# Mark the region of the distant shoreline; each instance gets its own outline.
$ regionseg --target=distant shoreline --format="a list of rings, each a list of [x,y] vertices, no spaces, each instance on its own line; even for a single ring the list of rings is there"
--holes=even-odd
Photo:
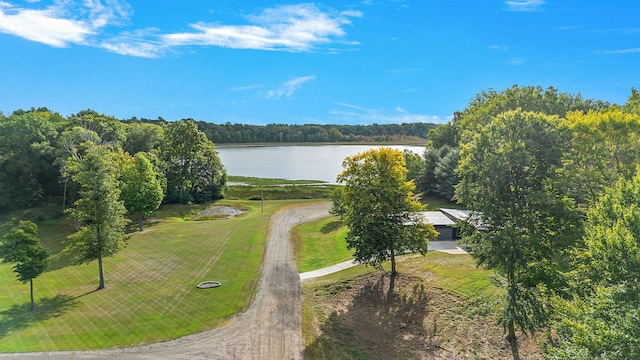
[[[265,147],[288,146],[329,146],[334,145],[347,146],[351,145],[358,146],[366,145],[367,146],[425,146],[428,141],[424,139],[417,140],[377,142],[375,141],[351,142],[284,142],[262,143],[215,143],[216,148],[245,147]]]

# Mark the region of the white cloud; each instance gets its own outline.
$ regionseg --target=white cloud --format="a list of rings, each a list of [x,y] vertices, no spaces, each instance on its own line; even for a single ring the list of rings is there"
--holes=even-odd
[[[596,54],[605,55],[626,54],[639,53],[640,53],[640,48],[629,48],[627,49],[615,50],[601,51]]]
[[[350,24],[350,17],[362,16],[361,12],[347,11],[340,13],[333,11],[323,11],[313,4],[299,4],[282,6],[266,9],[260,14],[247,17],[250,24],[240,25],[227,25],[198,23],[189,25],[196,31],[168,34],[162,36],[163,42],[170,46],[191,45],[206,45],[233,48],[270,50],[309,51],[319,44],[331,42],[334,37],[343,37],[345,33],[343,26]]]
[[[30,9],[17,7],[5,2],[0,2],[0,31],[9,34],[56,47],[67,47],[71,44],[86,44],[91,36],[96,34],[97,30],[107,25],[118,21],[129,16],[129,6],[114,0],[107,0],[104,5],[100,0],[84,0],[79,11],[72,8],[77,4],[72,1],[65,1],[55,2],[54,5],[38,9]],[[70,14],[74,13],[85,14],[84,18]],[[39,1],[28,1],[35,4]]]
[[[89,12],[89,17],[94,28],[99,28],[110,25],[120,24],[123,20],[127,20],[131,16],[132,12],[131,6],[127,3],[116,0],[104,0],[104,5],[102,0],[83,0],[83,5]]]
[[[79,21],[71,19],[66,19],[60,16],[55,8],[49,8],[42,10],[33,10],[20,8],[16,8],[6,3],[0,3],[0,32],[2,32],[45,44],[56,47],[66,47],[72,43],[83,43],[87,37],[94,33],[91,25],[84,21]]]
[[[511,49],[510,48],[509,46],[499,45],[491,45],[487,46],[489,49],[498,50],[503,52],[507,52]]]
[[[239,91],[244,91],[260,89],[265,87],[265,85],[259,84],[255,84],[251,85],[248,85],[235,87],[230,89],[230,91],[234,92]]]
[[[545,0],[508,0],[504,2],[507,6],[509,11],[537,11],[541,6],[545,4]]]
[[[290,97],[306,83],[315,80],[316,76],[314,74],[309,76],[299,77],[288,81],[284,83],[279,87],[275,89],[267,91],[265,98],[270,99],[278,99],[284,96]]]
[[[268,8],[257,14],[246,17],[247,24],[212,24],[201,22],[189,25],[193,31],[162,34],[157,28],[153,31],[141,30],[123,32],[116,35],[107,33],[104,29],[109,26],[127,25],[133,11],[130,5],[123,0],[55,0],[53,5],[47,7],[41,4],[39,0],[26,0],[29,5],[18,7],[4,1],[0,0],[0,32],[9,34],[56,47],[67,47],[73,44],[92,46],[123,55],[152,58],[161,56],[176,46],[200,45],[244,49],[292,51],[310,51],[322,44],[337,42],[344,46],[360,45],[358,42],[338,40],[346,35],[344,27],[351,24],[350,18],[362,17],[362,12],[350,10],[340,12],[335,10],[324,10],[313,4],[288,5]],[[333,47],[332,52],[338,51]]]
[[[343,108],[331,110],[329,113],[338,119],[344,122],[355,123],[411,123],[415,122],[434,123],[444,123],[450,120],[452,117],[443,117],[434,115],[418,114],[411,113],[400,107],[397,107],[392,111],[381,109],[373,109],[365,108],[350,104],[344,103],[337,103]]]
[[[156,41],[147,40],[153,37],[158,30],[154,28],[150,28],[131,32],[124,32],[117,36],[104,40],[97,46],[117,54],[140,57],[152,58],[156,58],[168,51],[167,47]]]
[[[514,66],[518,66],[524,64],[527,60],[526,58],[520,57],[510,57],[506,62],[507,65]]]
[[[152,58],[157,58],[164,52],[164,48],[155,44],[148,42],[137,43],[128,41],[118,41],[115,39],[114,39],[101,43],[99,47],[117,54],[139,57]]]

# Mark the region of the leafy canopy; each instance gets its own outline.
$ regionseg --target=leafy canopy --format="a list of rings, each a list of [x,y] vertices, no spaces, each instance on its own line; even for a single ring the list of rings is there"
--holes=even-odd
[[[548,308],[543,299],[542,289],[556,289],[562,287],[558,259],[579,235],[579,219],[571,201],[563,194],[557,170],[561,167],[563,152],[568,142],[568,133],[557,117],[550,117],[543,114],[518,110],[506,112],[497,116],[471,137],[468,143],[463,144],[458,172],[461,180],[456,189],[456,198],[474,213],[463,229],[463,240],[470,246],[473,256],[479,264],[495,270],[504,277],[504,285],[507,291],[502,319],[502,323],[509,332],[509,340],[515,343],[515,326],[532,333],[545,324],[548,317]]]
[[[559,301],[559,311],[554,325],[557,335],[555,343],[545,347],[545,357],[549,359],[575,359],[592,358],[615,359],[640,359],[640,329],[638,325],[640,317],[640,173],[631,180],[620,179],[615,186],[606,190],[604,194],[589,212],[585,235],[585,247],[582,252],[575,276],[576,295],[569,301]]]
[[[347,237],[348,248],[355,250],[355,258],[359,262],[381,268],[383,262],[391,260],[393,273],[395,273],[395,255],[410,251],[425,254],[429,240],[435,239],[436,233],[432,225],[414,221],[414,212],[422,210],[422,205],[413,198],[414,183],[405,181],[407,172],[403,152],[384,147],[378,149],[372,149],[346,158],[343,163],[344,170],[338,175],[337,181],[344,184],[344,192],[343,205],[345,209],[345,222],[349,229]]]
[[[41,245],[37,235],[38,234],[37,225],[30,221],[20,221],[18,226],[14,228],[4,235],[0,244],[0,255],[5,263],[16,263],[13,268],[16,273],[18,281],[26,282],[37,277],[46,270],[48,256],[47,252]]]
[[[125,233],[125,227],[128,221],[124,216],[126,209],[120,198],[120,191],[117,176],[117,164],[114,160],[109,149],[101,145],[89,144],[87,153],[80,158],[71,158],[68,164],[73,180],[80,185],[79,194],[80,198],[76,203],[76,207],[71,210],[72,214],[82,225],[77,232],[69,236],[69,244],[67,248],[76,258],[77,263],[87,263],[97,259],[100,273],[100,282],[99,289],[104,288],[104,281],[102,263],[102,258],[116,253],[124,247]]]

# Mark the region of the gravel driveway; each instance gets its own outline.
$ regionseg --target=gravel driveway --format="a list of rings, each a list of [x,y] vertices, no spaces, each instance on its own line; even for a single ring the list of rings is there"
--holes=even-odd
[[[301,327],[301,292],[299,276],[292,258],[292,251],[289,239],[289,233],[294,226],[300,223],[327,216],[331,203],[324,202],[285,209],[273,216],[263,266],[261,284],[253,303],[245,313],[239,315],[228,326],[164,342],[143,346],[110,350],[9,354],[0,354],[0,357],[7,357],[49,359],[75,358],[86,359],[111,359],[115,358],[138,359],[301,359],[303,350]]]

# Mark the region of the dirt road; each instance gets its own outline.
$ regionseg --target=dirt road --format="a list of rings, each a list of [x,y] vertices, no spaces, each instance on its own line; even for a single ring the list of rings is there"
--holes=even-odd
[[[54,358],[111,359],[115,358],[134,359],[289,359],[301,359],[303,348],[301,329],[301,293],[299,276],[292,258],[292,251],[289,240],[290,229],[297,224],[328,215],[330,201],[298,207],[291,207],[273,216],[263,266],[261,284],[253,303],[245,313],[241,314],[226,327],[204,332],[165,342],[136,347],[110,350],[37,353],[7,355],[23,358]]]

